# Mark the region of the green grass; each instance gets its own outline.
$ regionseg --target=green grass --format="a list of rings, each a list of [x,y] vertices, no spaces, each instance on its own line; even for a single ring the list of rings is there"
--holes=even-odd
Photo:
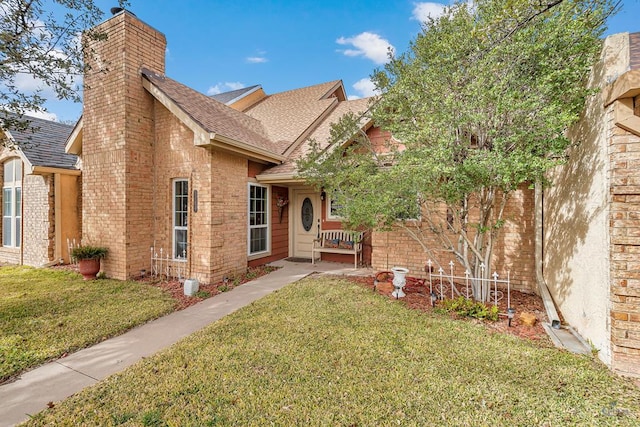
[[[135,326],[173,310],[174,303],[171,297],[157,288],[130,281],[105,280],[84,281],[79,274],[67,271],[21,267],[1,267],[0,272],[0,383],[29,368],[121,333]]]
[[[505,335],[489,333],[483,326],[405,309],[402,305],[352,283],[336,279],[318,278],[295,283],[215,323],[175,345],[35,416],[27,425],[66,425],[195,426],[232,425],[252,426],[275,425],[339,425],[350,426],[391,425],[413,426],[446,425],[482,426],[489,425],[563,426],[568,425],[616,425],[637,426],[640,422],[640,392],[629,382],[617,377],[591,357],[577,356]]]

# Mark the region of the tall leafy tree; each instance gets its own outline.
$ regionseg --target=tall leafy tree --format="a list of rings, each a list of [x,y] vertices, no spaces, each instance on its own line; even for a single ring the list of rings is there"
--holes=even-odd
[[[316,145],[309,156],[299,164],[301,175],[317,186],[332,190],[348,226],[376,228],[400,227],[422,245],[428,254],[435,250],[449,251],[476,278],[490,273],[480,265],[490,266],[495,241],[505,221],[504,211],[510,196],[521,186],[544,180],[545,172],[562,162],[570,142],[566,136],[567,129],[576,122],[590,92],[586,85],[590,68],[598,56],[607,18],[618,9],[619,3],[607,0],[476,0],[471,3],[457,3],[447,8],[442,16],[424,23],[422,30],[405,54],[390,61],[382,70],[377,70],[371,78],[383,95],[373,101],[367,117],[350,116],[334,127],[330,147]],[[387,154],[381,155],[358,129],[367,118],[393,136]],[[489,291],[477,281],[474,286],[474,298],[485,301]],[[406,220],[419,217],[421,221]]]
[[[0,5],[0,126],[7,128],[19,126],[23,128],[28,125],[20,116],[29,111],[43,111],[43,105],[46,100],[46,91],[50,91],[59,99],[79,101],[80,77],[84,69],[83,54],[91,54],[87,50],[87,42],[92,39],[102,39],[106,36],[91,29],[103,18],[103,12],[95,5],[93,0],[1,0]],[[124,7],[127,1],[119,1],[120,6]],[[85,35],[82,42],[80,35],[83,31]]]

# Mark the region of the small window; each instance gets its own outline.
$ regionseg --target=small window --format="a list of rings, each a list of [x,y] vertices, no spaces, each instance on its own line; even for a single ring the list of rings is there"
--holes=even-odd
[[[331,220],[341,220],[342,218],[341,213],[343,206],[337,203],[336,198],[336,193],[335,191],[331,193],[328,193],[327,208],[327,218]]]
[[[3,213],[3,222],[2,226],[3,242],[3,246],[10,247],[21,247],[21,207],[22,161],[19,159],[14,159],[4,163],[4,177],[2,197]]]
[[[251,183],[249,184],[248,211],[248,255],[255,255],[268,252],[269,234],[269,206],[268,187]]]
[[[176,179],[173,184],[173,255],[174,259],[186,259],[187,255],[187,247],[188,241],[187,236],[188,232],[188,181],[185,179]]]

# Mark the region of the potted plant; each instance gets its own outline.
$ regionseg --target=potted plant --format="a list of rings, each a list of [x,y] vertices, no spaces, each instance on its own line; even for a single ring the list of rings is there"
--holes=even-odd
[[[108,253],[108,249],[104,247],[87,245],[79,246],[72,249],[72,257],[78,261],[80,274],[82,274],[84,280],[91,280],[96,278],[97,274],[100,270],[100,260],[106,257]]]

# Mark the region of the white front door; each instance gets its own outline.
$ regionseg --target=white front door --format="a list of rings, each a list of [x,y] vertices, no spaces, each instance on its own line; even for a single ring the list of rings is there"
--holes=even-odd
[[[293,217],[293,256],[303,258],[311,258],[311,252],[313,240],[317,238],[319,232],[321,213],[321,201],[318,193],[311,190],[294,190],[294,197],[293,212],[289,212]]]

